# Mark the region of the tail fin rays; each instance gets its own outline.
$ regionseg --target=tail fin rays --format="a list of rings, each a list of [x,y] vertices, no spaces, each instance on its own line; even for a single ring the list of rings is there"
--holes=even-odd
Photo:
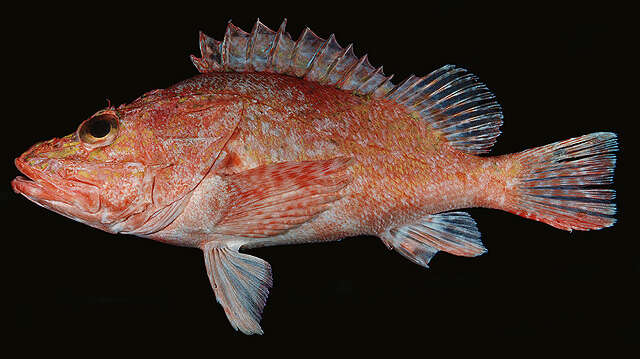
[[[614,152],[618,151],[617,134],[608,132],[599,132],[558,142],[544,146],[524,151],[515,155],[523,170],[519,173],[518,182],[512,190],[508,191],[506,210],[524,217],[540,221],[563,230],[588,230],[599,229],[611,226],[616,222],[615,190],[602,187],[613,183],[613,177],[616,159]]]

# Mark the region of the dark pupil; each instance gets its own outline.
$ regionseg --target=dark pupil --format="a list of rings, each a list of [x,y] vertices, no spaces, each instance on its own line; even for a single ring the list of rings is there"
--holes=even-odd
[[[94,118],[89,124],[89,132],[93,137],[97,138],[101,138],[106,136],[110,132],[111,128],[110,124],[108,120],[99,118]]]

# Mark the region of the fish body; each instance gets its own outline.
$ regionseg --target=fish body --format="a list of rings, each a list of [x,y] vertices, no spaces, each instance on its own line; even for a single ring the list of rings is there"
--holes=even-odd
[[[246,246],[329,240],[364,234],[379,235],[391,226],[413,220],[426,214],[476,206],[489,195],[484,191],[477,191],[491,179],[493,169],[499,161],[468,155],[444,145],[444,140],[434,131],[428,128],[420,118],[413,116],[398,104],[384,99],[365,98],[330,87],[322,86],[289,76],[255,73],[223,73],[199,75],[175,86],[178,90],[180,99],[196,96],[211,96],[222,91],[234,94],[236,128],[233,135],[221,151],[213,170],[205,179],[201,189],[225,176],[276,163],[309,163],[340,158],[351,160],[345,174],[349,181],[340,192],[342,198],[333,202],[329,208],[308,221],[282,235],[260,239],[252,239]],[[199,237],[197,231],[206,225],[213,233],[220,213],[210,210],[201,219],[183,215],[166,228],[152,235],[155,239],[180,244],[187,240],[192,241]],[[197,208],[228,208],[229,203],[205,203],[210,192],[227,193],[226,188],[201,190],[196,189],[184,213],[199,213]],[[158,99],[168,95],[156,92]],[[187,229],[194,229],[187,235],[183,232]],[[443,195],[449,196],[445,202],[441,200]],[[200,242],[209,240],[205,234]],[[215,100],[209,104],[218,107]]]
[[[607,228],[615,222],[614,190],[601,187],[611,183],[617,146],[616,134],[603,132],[582,136],[510,155],[483,157],[495,142],[502,120],[501,109],[492,93],[469,72],[448,64],[424,77],[412,77],[395,86],[365,58],[355,58],[350,47],[342,49],[332,36],[324,41],[307,29],[295,43],[282,27],[275,33],[259,22],[249,34],[229,24],[222,43],[200,34],[201,58],[191,57],[201,74],[165,89],[151,91],[129,104],[103,109],[81,123],[75,133],[34,145],[15,161],[17,168],[29,178],[19,177],[12,181],[13,189],[37,204],[84,223],[112,233],[132,234],[176,245],[202,248],[213,291],[234,328],[249,334],[262,332],[259,322],[272,281],[270,264],[239,250],[243,248],[334,240],[357,235],[373,235],[413,262],[426,267],[438,250],[469,257],[485,253],[475,221],[459,208],[484,207],[504,210],[566,230]]]

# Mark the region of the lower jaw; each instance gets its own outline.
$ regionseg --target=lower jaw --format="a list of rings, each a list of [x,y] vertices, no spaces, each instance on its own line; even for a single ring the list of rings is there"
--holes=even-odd
[[[38,183],[20,176],[11,181],[12,190],[18,194],[22,195],[32,202],[40,206],[73,220],[88,224],[88,219],[86,215],[75,207],[46,192],[42,186]]]
[[[19,176],[12,180],[11,185],[15,193],[24,195],[30,199],[34,200],[58,200],[46,191],[42,185],[36,182],[21,176]]]

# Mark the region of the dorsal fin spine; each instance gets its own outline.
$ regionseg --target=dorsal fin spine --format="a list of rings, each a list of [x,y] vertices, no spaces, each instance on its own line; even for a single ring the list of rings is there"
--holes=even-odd
[[[295,42],[291,40],[291,36],[286,32],[284,26],[287,24],[284,21],[281,27],[281,31],[280,36],[278,36],[274,51],[272,68],[274,72],[279,73],[288,74],[288,70],[291,66],[291,55]]]
[[[228,50],[229,66],[231,70],[242,72],[247,71],[248,67],[247,55],[247,51],[251,35],[240,28],[230,23],[228,27],[230,29]]]
[[[226,28],[225,33],[221,46],[221,57],[223,65],[223,69],[226,71],[230,70],[229,69],[229,53],[231,25],[232,27],[231,20],[228,23]]]
[[[466,70],[452,65],[445,65],[423,77],[412,75],[396,86],[391,81],[393,75],[386,77],[382,71],[382,66],[376,69],[369,62],[367,54],[360,58],[354,55],[352,43],[344,49],[338,44],[333,34],[326,40],[319,37],[307,27],[295,42],[285,30],[286,17],[276,33],[257,20],[249,34],[229,22],[222,43],[200,33],[201,58],[191,57],[194,64],[200,72],[232,71],[264,71],[290,75],[325,85],[331,85],[358,95],[368,95],[389,100],[405,107],[410,113],[418,115],[434,128],[440,130],[451,146],[468,154],[480,154],[488,152],[499,134],[502,121],[501,109],[494,96],[478,78]]]
[[[313,67],[306,78],[308,79],[317,81],[322,84],[327,84],[330,78],[329,75],[338,57],[340,57],[343,52],[343,48],[338,43],[333,34],[332,34],[324,45],[324,49],[317,56],[314,68]]]
[[[386,90],[386,88],[390,86],[392,87],[393,85],[391,82],[394,76],[394,74],[389,75],[380,85],[379,84],[373,92],[375,96],[382,97],[386,97],[386,94],[391,90]]]
[[[367,60],[367,55],[365,54],[359,61],[351,65],[350,66],[343,76],[341,80],[339,80],[336,84],[336,86],[342,89],[345,89],[345,85],[347,82],[355,72],[355,70]]]
[[[289,63],[289,67],[286,72],[290,74],[291,75],[296,76],[295,69],[295,61],[298,50],[302,41],[302,40],[310,30],[307,26],[305,28],[295,43],[293,50],[290,56]]]
[[[371,72],[368,76],[363,79],[361,84],[355,89],[356,93],[364,93],[366,94],[363,89],[367,87],[366,86],[371,79],[376,75],[380,73],[384,78],[383,70],[383,66],[379,66],[375,71]]]
[[[313,54],[309,59],[302,74],[301,73],[301,77],[304,77],[311,69],[321,50],[325,48],[328,42],[327,40],[324,40],[320,38],[314,33],[310,30],[309,31],[316,39],[316,41],[321,41],[321,44],[317,47],[313,53]]]
[[[335,65],[329,78],[329,83],[336,84],[343,80],[345,75],[359,60],[355,55],[352,44],[351,43],[347,50],[341,58]],[[345,88],[339,86],[335,86],[342,89]]]
[[[331,40],[334,39],[334,34],[331,34],[330,36],[318,49],[307,69],[303,77],[304,78],[308,80],[314,80],[309,78],[309,74],[313,72],[316,68],[317,61],[316,60],[322,57],[325,53]]]
[[[199,31],[199,45],[202,57],[201,59],[200,59],[191,54],[191,59],[194,64],[199,70],[201,72],[220,71],[222,68],[219,61],[220,51],[220,42],[208,36],[201,31]]]
[[[258,18],[251,31],[245,54],[245,60],[248,68],[252,70],[255,70],[255,68],[251,62],[250,60],[252,59],[254,45],[257,35],[257,30],[259,25],[261,24],[259,18]]]
[[[330,76],[337,65],[345,56],[351,49],[353,45],[354,44],[349,44],[333,62],[329,67],[329,68],[324,77],[323,80],[328,79],[330,79]]]
[[[334,34],[331,34],[329,38],[321,45],[311,59],[303,76],[303,78],[308,79],[309,72],[310,73],[315,69],[316,65],[316,60],[325,54],[326,51],[331,40],[335,38]]]
[[[393,100],[397,98],[398,93],[404,93],[404,87],[408,86],[407,84],[414,80],[416,78],[414,74],[411,74],[410,76],[401,82],[393,88],[388,92],[386,93],[385,97]]]
[[[350,72],[348,76],[345,80],[341,88],[345,90],[355,91],[356,94],[363,94],[356,91],[356,89],[363,83],[365,78],[368,78],[375,69],[370,63],[368,59],[368,55],[364,55],[358,62],[355,66]]]
[[[268,71],[273,71],[274,67],[273,63],[273,59],[277,50],[278,45],[281,37],[285,30],[287,19],[285,18],[281,24],[274,38],[268,57],[267,64],[266,68],[270,70]]]
[[[260,72],[261,71],[268,71],[268,61],[274,45],[274,40],[276,33],[263,24],[258,21],[251,35],[251,50],[249,53],[247,61],[254,71]]]
[[[320,38],[307,27],[296,42],[289,61],[290,67],[287,73],[297,77],[303,77],[308,70],[310,65],[317,54],[320,47],[324,44],[325,40]]]

